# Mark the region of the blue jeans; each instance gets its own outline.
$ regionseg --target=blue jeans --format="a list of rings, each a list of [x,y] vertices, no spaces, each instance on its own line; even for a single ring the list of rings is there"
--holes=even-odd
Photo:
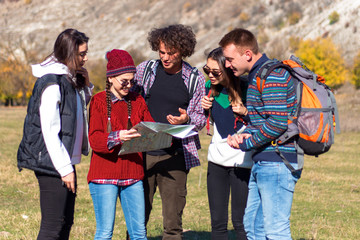
[[[143,182],[141,181],[125,187],[109,184],[103,184],[89,183],[89,187],[93,202],[96,220],[96,229],[95,240],[106,239],[110,239],[112,238],[115,219],[117,197],[119,197],[123,211],[127,227],[131,240],[146,239],[145,218],[145,208],[144,199]]]
[[[300,174],[297,176],[292,175],[289,169],[281,162],[277,162],[259,161],[254,164],[252,168],[249,184],[249,193],[244,218],[244,225],[248,240],[261,239],[287,240],[291,239],[290,224],[290,216],[294,190],[296,183],[300,177]],[[297,164],[292,164],[295,169],[297,168]]]

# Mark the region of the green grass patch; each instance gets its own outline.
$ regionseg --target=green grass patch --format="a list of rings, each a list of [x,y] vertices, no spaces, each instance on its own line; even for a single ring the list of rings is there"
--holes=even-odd
[[[360,223],[360,133],[344,133],[336,135],[335,144],[329,152],[318,157],[306,157],[303,174],[296,187],[292,211],[291,224],[293,239],[301,240],[320,239],[360,239],[359,227]],[[22,136],[23,121],[26,113],[26,108],[0,108],[0,192],[0,239],[36,239],[40,223],[39,195],[38,184],[33,172],[26,170],[19,173],[16,164],[16,152]],[[199,152],[202,165],[191,170],[188,177],[188,195],[183,217],[183,223],[185,239],[210,239],[210,218],[206,188],[207,156],[207,150],[210,139],[203,130],[200,135],[203,149]],[[93,238],[96,226],[92,202],[86,179],[90,158],[85,156],[77,167],[78,181],[78,195],[76,204],[75,221],[71,234],[71,239],[87,240]],[[161,239],[162,229],[161,200],[157,192],[154,201],[154,207],[148,227],[148,238],[153,240]],[[113,239],[125,239],[126,226],[119,201],[118,206]],[[231,230],[229,239],[235,239],[235,234]],[[228,227],[232,230],[231,220]]]

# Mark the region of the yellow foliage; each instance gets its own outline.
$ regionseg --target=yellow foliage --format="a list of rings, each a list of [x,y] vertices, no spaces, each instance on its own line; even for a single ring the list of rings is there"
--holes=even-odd
[[[354,65],[352,75],[352,82],[357,89],[359,89],[360,87],[360,50],[359,52],[355,58],[354,61]]]
[[[19,99],[23,97],[23,92],[22,91],[18,91],[16,95],[16,99],[17,98]]]
[[[318,38],[314,40],[301,40],[298,48],[295,53],[303,62],[308,68],[317,74],[322,76],[326,79],[326,84],[332,88],[337,88],[341,86],[346,80],[348,73],[345,67],[344,60],[335,44],[329,39]]]
[[[333,11],[329,16],[329,24],[331,25],[339,21],[340,15],[335,11]]]
[[[90,80],[94,86],[94,93],[96,93],[104,90],[105,89],[106,81],[106,62],[104,59],[100,59],[98,60],[93,60],[88,62],[86,66],[86,68],[88,71]]]
[[[33,85],[34,79],[31,75],[30,71],[30,67],[27,63],[11,59],[0,61],[0,94],[6,98],[11,98],[18,102],[26,98],[30,94],[31,96],[31,90]]]

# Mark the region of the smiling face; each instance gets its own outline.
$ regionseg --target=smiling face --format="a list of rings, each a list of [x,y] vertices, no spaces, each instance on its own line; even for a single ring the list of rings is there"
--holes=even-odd
[[[225,66],[233,71],[235,76],[240,76],[244,74],[245,73],[250,71],[251,67],[249,63],[250,58],[249,57],[249,50],[244,51],[244,53],[240,53],[239,49],[233,44],[226,45],[228,46],[223,47],[223,53],[226,59]]]
[[[117,98],[122,99],[127,95],[128,95],[130,89],[133,85],[134,77],[134,73],[125,73],[120,75],[112,77],[108,77],[110,84],[111,82],[111,86],[110,90]]]
[[[181,70],[182,66],[182,57],[180,51],[175,49],[171,49],[167,48],[163,42],[160,42],[159,49],[159,56],[161,61],[164,68],[167,73],[174,74]]]

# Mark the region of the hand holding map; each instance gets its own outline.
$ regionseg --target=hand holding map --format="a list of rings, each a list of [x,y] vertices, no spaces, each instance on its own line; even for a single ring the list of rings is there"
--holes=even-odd
[[[170,147],[172,141],[172,137],[181,138],[185,138],[199,134],[193,130],[194,125],[174,125],[162,123],[152,122],[141,122],[133,127],[137,132],[141,134],[141,136],[124,142],[119,152],[119,156],[120,155],[138,152],[142,152],[160,149]]]

